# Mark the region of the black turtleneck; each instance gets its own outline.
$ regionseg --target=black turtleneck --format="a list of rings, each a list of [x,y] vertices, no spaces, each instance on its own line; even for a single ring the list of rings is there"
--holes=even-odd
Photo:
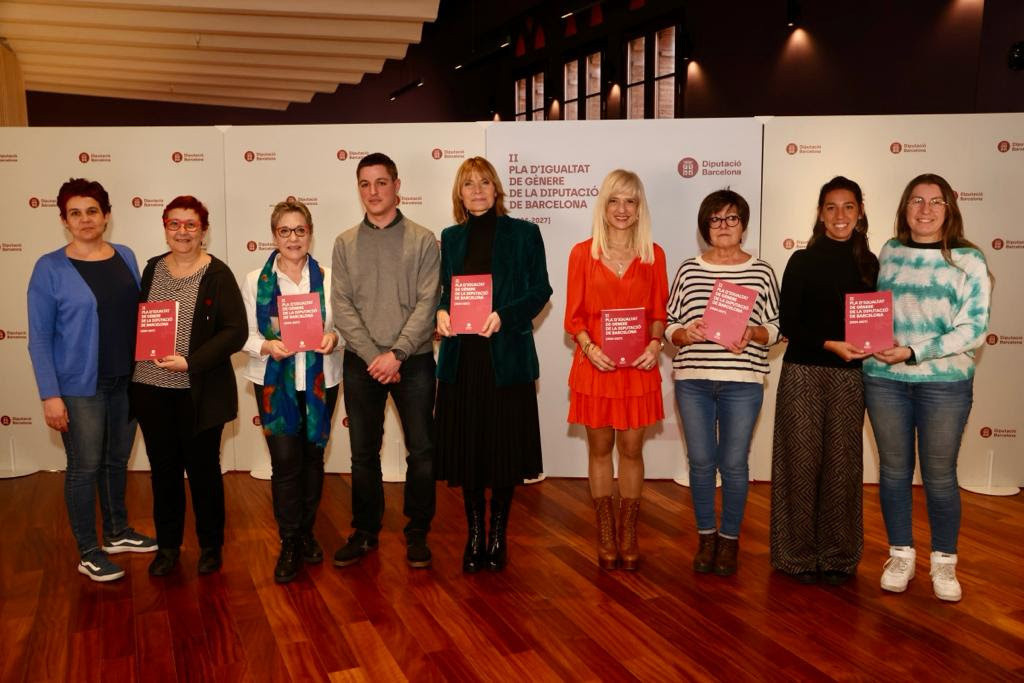
[[[469,233],[467,243],[467,249],[462,274],[484,274],[491,273],[493,247],[497,218],[496,211],[494,207],[478,217],[470,213],[468,221]]]
[[[783,360],[802,364],[832,367],[860,367],[861,361],[845,362],[835,354],[822,348],[826,340],[843,340],[845,336],[845,294],[874,291],[876,283],[866,284],[861,280],[850,241],[836,241],[822,235],[808,248],[794,253],[787,264],[782,282],[780,297],[780,317],[781,333],[790,340]]]

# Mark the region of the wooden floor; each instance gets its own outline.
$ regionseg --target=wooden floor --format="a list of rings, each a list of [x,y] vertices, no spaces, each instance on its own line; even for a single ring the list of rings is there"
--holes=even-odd
[[[877,585],[886,545],[874,486],[865,488],[866,547],[859,576],[845,587],[801,586],[769,570],[768,552],[769,485],[753,484],[741,541],[740,571],[730,578],[694,574],[689,567],[696,540],[688,490],[667,482],[648,483],[641,513],[642,565],[637,573],[599,571],[592,556],[593,517],[585,480],[551,480],[519,490],[511,516],[511,563],[503,574],[461,575],[464,522],[459,491],[438,487],[438,512],[430,538],[435,568],[415,571],[404,564],[400,485],[385,485],[388,502],[380,549],[358,565],[340,571],[327,562],[304,571],[294,583],[281,587],[271,580],[278,547],[268,484],[241,473],[227,474],[228,526],[224,570],[199,579],[194,536],[189,530],[179,573],[157,580],[145,572],[151,555],[119,555],[129,570],[124,580],[97,584],[77,574],[74,548],[63,507],[61,473],[44,473],[0,483],[0,680],[148,681],[429,680],[813,680],[828,679],[1003,680],[1024,678],[1024,497],[990,498],[964,493],[959,575],[966,597],[957,605],[933,598],[925,552],[907,594],[884,594]],[[329,475],[316,532],[330,556],[349,527],[349,478]],[[148,474],[132,473],[128,484],[131,519],[140,530],[153,532]],[[924,549],[928,538],[921,490],[915,489],[915,534]]]

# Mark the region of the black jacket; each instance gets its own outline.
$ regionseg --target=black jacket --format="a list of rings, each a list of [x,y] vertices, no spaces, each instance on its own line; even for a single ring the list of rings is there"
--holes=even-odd
[[[237,416],[237,390],[231,355],[242,348],[248,336],[247,317],[239,288],[233,273],[226,264],[211,255],[211,262],[199,285],[190,338],[190,352],[187,358],[194,415],[194,434],[232,420]],[[142,275],[140,301],[146,301],[150,290],[156,264],[166,253],[149,259]]]

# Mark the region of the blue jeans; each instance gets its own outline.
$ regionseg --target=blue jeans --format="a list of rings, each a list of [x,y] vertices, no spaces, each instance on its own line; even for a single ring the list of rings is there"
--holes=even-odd
[[[68,431],[61,434],[67,457],[67,470],[65,478],[65,500],[72,531],[82,556],[100,547],[96,531],[95,506],[98,487],[104,537],[119,535],[128,526],[125,502],[126,470],[136,431],[136,421],[130,418],[127,389],[129,376],[98,378],[96,395],[84,397],[62,396],[68,415]]]
[[[715,501],[716,469],[721,472],[723,495],[720,534],[738,538],[747,496],[749,475],[748,460],[752,433],[763,401],[763,385],[758,383],[706,380],[675,380],[676,398],[683,424],[689,466],[690,486],[698,531],[716,529]]]
[[[915,466],[915,431],[931,530],[931,546],[933,551],[956,553],[961,513],[961,505],[957,477],[957,459],[963,431],[973,403],[973,379],[951,382],[903,382],[864,375],[866,405],[879,451],[880,467],[880,500],[890,545],[913,546],[912,525],[912,483]]]
[[[353,528],[375,535],[381,530],[384,504],[380,451],[382,444],[386,402],[389,394],[393,397],[402,426],[408,456],[403,511],[409,519],[404,532],[428,532],[435,512],[435,481],[433,471],[434,448],[432,439],[433,409],[436,390],[435,363],[432,353],[412,355],[401,365],[399,382],[385,385],[372,378],[367,371],[367,364],[356,354],[346,350],[343,361],[343,400],[349,423],[351,449]]]

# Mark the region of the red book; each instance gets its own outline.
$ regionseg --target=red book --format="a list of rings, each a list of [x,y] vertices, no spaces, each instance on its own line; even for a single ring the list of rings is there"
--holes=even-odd
[[[138,308],[137,331],[135,349],[135,361],[157,360],[175,353],[176,327],[178,308],[178,301],[155,301],[140,303]]]
[[[453,331],[458,334],[476,334],[480,332],[487,318],[492,311],[492,276],[488,274],[452,276],[450,311],[451,325]]]
[[[289,351],[310,351],[320,347],[324,334],[323,321],[319,293],[313,292],[306,294],[282,295],[278,297],[278,317],[281,340]]]
[[[881,291],[869,293],[846,293],[845,341],[867,352],[875,352],[895,346],[893,327],[893,304],[891,291]]]
[[[750,319],[751,313],[758,297],[759,291],[720,279],[716,279],[707,303],[703,317],[705,324],[705,336],[707,340],[727,347],[740,342]]]
[[[645,308],[602,309],[602,335],[601,350],[619,367],[630,366],[642,353],[649,340],[646,323]]]

